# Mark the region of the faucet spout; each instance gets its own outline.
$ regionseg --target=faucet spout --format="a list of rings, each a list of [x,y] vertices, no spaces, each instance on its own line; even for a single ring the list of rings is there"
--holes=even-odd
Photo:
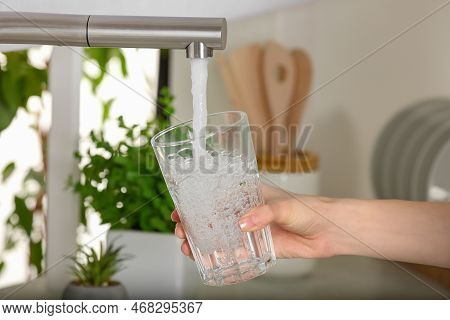
[[[213,49],[207,47],[204,43],[200,42],[192,42],[186,49],[186,57],[189,58],[208,58],[213,56]]]
[[[161,17],[78,15],[8,12],[0,12],[0,43],[11,44],[44,44],[64,46],[103,47],[165,48],[170,49],[185,49],[189,58],[203,58],[212,56],[213,50],[225,49],[227,24],[225,18]]]

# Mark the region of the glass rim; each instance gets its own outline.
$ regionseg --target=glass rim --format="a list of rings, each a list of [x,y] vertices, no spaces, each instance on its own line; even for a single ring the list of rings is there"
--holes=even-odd
[[[156,141],[167,133],[176,129],[187,125],[193,122],[193,120],[188,120],[169,127],[159,132],[151,138],[151,146],[156,147],[175,146],[193,142],[193,139],[189,138],[189,139],[175,141],[161,142]],[[240,116],[239,119],[234,122],[229,124],[230,127],[235,126],[248,118],[246,112],[234,110],[236,111],[226,111],[209,114],[207,116],[207,120],[209,118],[226,114],[237,114]],[[205,138],[207,138],[215,133],[214,132],[209,135]]]

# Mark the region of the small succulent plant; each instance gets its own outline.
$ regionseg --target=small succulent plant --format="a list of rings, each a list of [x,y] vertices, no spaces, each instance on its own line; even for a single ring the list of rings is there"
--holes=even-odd
[[[94,248],[84,249],[79,250],[79,259],[73,257],[74,265],[72,268],[72,272],[75,277],[74,283],[85,286],[106,286],[114,284],[115,282],[112,278],[116,273],[123,269],[122,262],[128,258],[121,254],[122,247],[116,247],[112,244],[106,246],[102,244],[98,253]]]

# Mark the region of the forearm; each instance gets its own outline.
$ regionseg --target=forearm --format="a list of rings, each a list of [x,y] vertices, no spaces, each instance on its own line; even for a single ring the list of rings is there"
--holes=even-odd
[[[450,268],[450,203],[437,203],[415,202],[395,200],[375,200],[371,201],[359,200],[336,200],[331,204],[326,217],[329,224],[329,239],[335,254],[362,255],[398,261],[435,265]]]

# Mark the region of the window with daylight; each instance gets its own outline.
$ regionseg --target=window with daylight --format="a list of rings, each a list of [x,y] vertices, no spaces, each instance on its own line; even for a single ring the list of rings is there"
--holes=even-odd
[[[119,128],[119,116],[127,126],[143,125],[155,116],[159,67],[159,50],[149,49],[110,49],[98,48],[80,49],[43,46],[0,53],[0,276],[0,288],[22,283],[36,277],[50,264],[48,260],[65,254],[59,243],[67,242],[67,230],[74,230],[78,242],[95,247],[103,240],[109,225],[102,222],[97,212],[87,212],[88,223],[80,227],[79,222],[80,203],[76,201],[66,201],[62,194],[75,199],[72,182],[78,178],[78,168],[83,165],[83,158],[76,158],[72,153],[78,149],[81,156],[92,147],[91,132],[102,132],[106,140],[113,144],[120,140],[122,132]],[[59,148],[66,144],[73,144],[73,148]],[[69,242],[63,250],[71,247]],[[73,248],[77,244],[74,239]]]

